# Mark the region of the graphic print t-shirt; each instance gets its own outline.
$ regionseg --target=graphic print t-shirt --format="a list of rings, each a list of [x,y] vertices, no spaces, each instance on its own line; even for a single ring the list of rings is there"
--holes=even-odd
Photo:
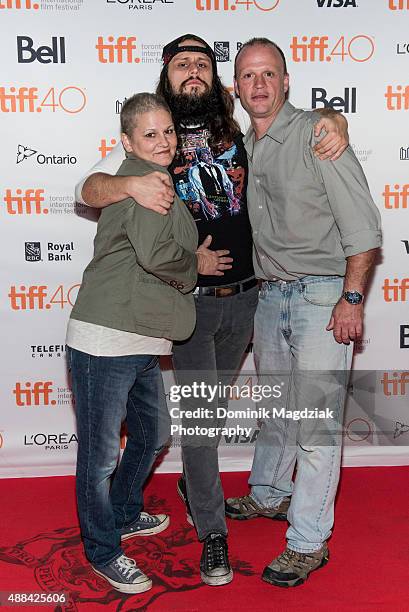
[[[177,194],[187,205],[196,223],[199,235],[200,245],[209,233],[212,237],[211,250],[228,249],[233,260],[232,269],[225,271],[224,276],[198,276],[198,286],[222,286],[246,279],[254,275],[252,260],[252,239],[246,199],[247,175],[247,158],[240,134],[234,142],[214,154],[208,145],[209,131],[202,127],[184,128],[179,137],[180,141],[175,158],[169,169],[172,176]]]

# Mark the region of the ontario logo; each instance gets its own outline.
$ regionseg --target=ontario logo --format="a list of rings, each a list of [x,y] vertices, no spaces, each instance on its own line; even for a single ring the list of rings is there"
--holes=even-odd
[[[77,162],[77,157],[69,154],[61,155],[50,155],[42,153],[38,153],[38,151],[24,145],[18,144],[17,151],[16,164],[20,164],[27,159],[35,156],[36,163],[40,165],[75,165]]]

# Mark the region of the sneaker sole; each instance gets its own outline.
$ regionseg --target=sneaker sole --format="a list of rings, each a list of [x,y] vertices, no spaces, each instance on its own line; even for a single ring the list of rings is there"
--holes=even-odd
[[[230,583],[233,579],[233,572],[231,569],[229,573],[223,576],[219,576],[211,577],[201,571],[200,573],[202,582],[210,586],[221,586]]]
[[[177,492],[180,498],[186,506],[186,499],[184,495],[179,486],[179,483],[177,483]],[[194,526],[194,523],[191,515],[187,512],[186,515],[186,519],[188,523],[192,526]]]
[[[287,521],[287,515],[283,513],[278,513],[272,516],[264,514],[253,514],[248,516],[244,515],[238,515],[225,511],[225,515],[229,518],[233,520],[248,520],[258,518],[266,518],[272,520],[283,521]]]
[[[280,581],[269,575],[271,571],[268,567],[264,569],[261,579],[266,582],[275,586],[286,588],[299,586],[304,584],[310,574],[325,566],[328,563],[329,559],[328,557],[323,557],[321,564],[314,569],[308,574],[306,578],[300,578],[288,581]]]
[[[142,593],[151,589],[152,587],[152,581],[148,578],[144,581],[139,583],[133,584],[127,584],[119,583],[108,577],[104,574],[93,567],[92,566],[93,571],[97,574],[103,578],[116,590],[122,593],[133,594]]]
[[[146,536],[157,534],[165,530],[169,526],[170,522],[170,518],[168,515],[165,520],[159,525],[151,528],[138,531],[121,536],[121,541],[124,541],[133,538],[133,537]]]

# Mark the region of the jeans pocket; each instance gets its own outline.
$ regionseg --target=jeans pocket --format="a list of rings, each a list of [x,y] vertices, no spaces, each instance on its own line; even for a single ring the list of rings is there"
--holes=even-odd
[[[146,365],[142,370],[142,372],[145,372],[153,368],[157,365],[159,361],[159,356],[157,355],[153,355],[155,356],[151,356],[151,358]]]
[[[303,287],[302,294],[305,301],[313,305],[320,306],[333,307],[339,300],[342,294],[343,280],[342,278],[337,277],[335,278],[304,284]]]

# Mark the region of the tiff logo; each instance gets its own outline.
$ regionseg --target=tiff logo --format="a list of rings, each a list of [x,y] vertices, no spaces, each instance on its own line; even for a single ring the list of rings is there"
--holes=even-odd
[[[401,147],[400,150],[399,156],[400,160],[409,160],[409,147],[403,148],[405,147]]]
[[[53,392],[52,381],[38,381],[33,384],[29,382],[24,383],[24,389],[21,382],[17,382],[13,392],[17,406],[28,406],[51,405],[55,405],[57,400],[50,399]]]
[[[47,296],[47,286],[29,286],[27,289],[26,286],[20,286],[18,291],[16,286],[11,286],[8,295],[10,299],[10,305],[13,310],[33,310],[37,308],[40,309],[51,309],[51,304],[45,304],[45,299]]]
[[[400,325],[400,349],[409,349],[409,325]]]
[[[25,214],[29,215],[34,214],[48,214],[48,209],[42,208],[42,204],[44,201],[44,189],[27,189],[23,192],[21,189],[17,189],[14,196],[10,189],[6,189],[6,193],[4,199],[6,206],[7,213],[11,215],[20,215]]]
[[[38,98],[37,94],[38,90],[36,87],[20,87],[17,94],[15,87],[10,87],[10,93],[7,93],[5,87],[0,87],[0,111],[5,113],[12,112],[25,112],[28,105],[28,112],[34,112],[35,108],[34,103]]]
[[[37,50],[33,47],[34,42],[32,38],[28,36],[17,36],[17,57],[18,63],[30,63],[37,61],[42,64],[57,63],[65,63],[65,41],[64,37],[57,37],[53,36],[51,39],[51,47],[45,45],[43,46],[39,46]]]
[[[393,372],[391,379],[388,372],[384,372],[383,378],[381,380],[383,387],[383,391],[385,396],[389,396],[406,395],[406,387],[409,383],[409,371],[405,371],[401,372]]]
[[[396,86],[396,91],[393,90],[393,86],[387,85],[387,90],[384,96],[386,99],[386,105],[387,109],[392,111],[401,110],[409,110],[409,85],[406,85],[404,89],[401,85]]]
[[[392,190],[390,184],[385,185],[385,190],[382,194],[384,197],[385,209],[407,209],[408,207],[409,188],[409,184],[403,185],[401,189],[399,184],[394,184],[394,190]]]
[[[37,10],[39,9],[39,3],[32,3],[31,0],[4,0],[0,2],[0,9],[21,9],[21,8]]]
[[[392,282],[388,279],[384,279],[384,284],[382,288],[384,296],[384,301],[389,302],[396,302],[400,301],[403,302],[407,301],[407,293],[409,290],[409,278],[405,278],[400,281],[395,278]]]
[[[111,152],[117,143],[117,139],[111,138],[110,143],[112,143],[108,146],[107,141],[104,137],[104,139],[101,139],[101,143],[99,148],[98,146],[98,150],[101,154],[101,158],[105,158],[109,152]]]
[[[394,11],[397,10],[409,10],[409,0],[389,0],[389,9]]]
[[[108,63],[139,63],[141,58],[133,56],[136,49],[136,37],[129,37],[121,36],[116,39],[112,36],[108,36],[107,41],[109,42],[104,42],[104,38],[99,35],[96,47],[98,54],[98,61],[105,64]]]

